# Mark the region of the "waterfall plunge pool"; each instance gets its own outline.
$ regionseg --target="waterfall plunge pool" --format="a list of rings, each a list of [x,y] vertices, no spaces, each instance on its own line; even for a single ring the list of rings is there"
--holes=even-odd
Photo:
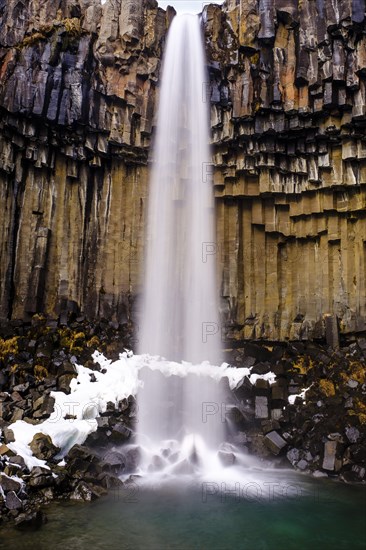
[[[237,550],[318,550],[365,549],[366,515],[366,487],[346,485],[325,479],[314,479],[285,470],[258,472],[258,481],[241,482],[235,487],[227,485],[221,488],[219,483],[177,482],[152,488],[144,486],[138,478],[129,488],[124,488],[90,504],[56,503],[46,509],[48,522],[38,531],[24,533],[11,529],[1,531],[0,548],[11,550],[51,549],[96,550]]]

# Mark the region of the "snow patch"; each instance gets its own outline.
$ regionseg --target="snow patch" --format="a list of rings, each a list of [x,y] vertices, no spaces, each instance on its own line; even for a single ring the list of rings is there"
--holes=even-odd
[[[184,377],[191,373],[201,377],[209,377],[219,381],[224,377],[228,378],[230,388],[235,389],[243,378],[247,376],[253,385],[257,379],[266,379],[272,384],[275,380],[275,374],[270,372],[264,375],[251,374],[251,368],[236,368],[224,363],[219,367],[206,362],[196,365],[185,362],[179,363],[166,360],[158,356],[142,355],[135,355],[126,350],[117,361],[113,362],[97,351],[92,356],[95,363],[99,363],[102,372],[94,371],[81,365],[75,364],[78,375],[70,383],[70,395],[62,392],[52,392],[51,395],[55,400],[54,410],[49,418],[43,422],[35,425],[19,420],[8,427],[14,432],[15,441],[7,446],[14,452],[22,457],[29,469],[38,466],[49,469],[45,461],[34,457],[29,446],[35,434],[42,433],[51,437],[53,444],[60,448],[60,452],[56,458],[62,460],[74,445],[84,443],[89,434],[97,430],[97,417],[106,410],[108,402],[112,402],[117,406],[119,401],[130,396],[135,396],[141,383],[139,379],[139,370],[146,367],[152,370],[157,370],[166,376],[177,376]]]

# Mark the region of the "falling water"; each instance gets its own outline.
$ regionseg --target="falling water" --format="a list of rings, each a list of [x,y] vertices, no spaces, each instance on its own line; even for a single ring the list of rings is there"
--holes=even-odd
[[[151,180],[149,190],[148,229],[143,302],[139,336],[140,353],[162,356],[170,360],[189,362],[195,364],[208,360],[214,364],[221,364],[219,323],[215,268],[214,197],[210,176],[209,124],[204,51],[199,16],[181,15],[174,18],[169,32],[164,61]],[[216,448],[223,439],[223,425],[219,410],[222,401],[220,385],[208,376],[165,377],[146,368],[142,376],[144,387],[139,396],[139,424],[140,442],[161,450],[164,440],[176,440],[182,453],[195,455],[198,448],[207,445]]]
[[[209,122],[205,94],[207,78],[204,68],[204,54],[199,19],[191,14],[174,17],[169,34],[164,62],[157,126],[157,132],[150,186],[144,312],[141,329],[141,348],[151,354],[159,354],[171,359],[199,362],[208,359],[215,361],[220,359],[219,340],[203,335],[203,331],[212,330],[212,325],[218,322],[214,259],[206,254],[213,250],[214,234],[214,209],[212,185],[209,180]]]

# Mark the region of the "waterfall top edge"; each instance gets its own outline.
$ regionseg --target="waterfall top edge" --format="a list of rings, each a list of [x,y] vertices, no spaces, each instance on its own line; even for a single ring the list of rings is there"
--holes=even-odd
[[[194,13],[190,12],[186,12],[182,13],[178,13],[174,16],[178,18],[191,17],[198,17],[201,12]]]

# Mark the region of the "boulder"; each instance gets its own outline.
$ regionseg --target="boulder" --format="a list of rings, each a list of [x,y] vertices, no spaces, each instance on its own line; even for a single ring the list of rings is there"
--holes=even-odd
[[[27,529],[35,530],[39,529],[41,526],[47,522],[47,518],[43,511],[39,510],[29,510],[25,512],[18,515],[15,520],[15,525],[17,529],[24,530],[29,530]]]
[[[24,459],[20,455],[16,455],[14,456],[9,458],[9,464],[13,464],[17,466],[18,468],[22,469],[26,469],[26,465]]]
[[[278,432],[274,431],[271,432],[265,435],[264,439],[264,443],[266,446],[273,454],[278,455],[280,454],[282,450],[286,447],[287,443]]]
[[[260,396],[269,396],[270,390],[270,386],[268,381],[264,379],[257,379],[255,383],[254,388],[255,395]]]
[[[12,491],[16,493],[19,491],[22,485],[20,482],[2,473],[1,475],[0,473],[0,485],[5,494],[9,492]]]
[[[7,444],[11,443],[15,441],[14,433],[11,429],[7,428],[4,428],[3,431],[3,438],[5,443]]]
[[[0,457],[5,456],[11,457],[16,455],[7,445],[1,444],[0,445]]]
[[[40,467],[34,467],[31,471],[27,484],[31,487],[35,489],[41,489],[54,486],[55,479],[52,475],[51,471],[47,469]]]
[[[309,467],[309,463],[304,459],[301,459],[297,464],[297,468],[299,468],[301,470],[305,470]]]
[[[50,436],[42,433],[36,433],[29,445],[34,456],[42,460],[49,460],[55,457],[60,451],[58,447],[54,445]]]
[[[8,386],[9,377],[8,377],[6,373],[1,370],[0,371],[0,391],[7,388]]]
[[[336,455],[337,449],[337,441],[333,440],[334,441],[327,441],[324,445],[324,454],[323,458],[322,467],[324,470],[333,471],[335,470]]]
[[[70,476],[75,479],[94,480],[103,470],[102,460],[94,453],[85,447],[80,445],[74,445],[66,458],[66,469]]]
[[[13,388],[14,393],[15,392],[17,392],[22,395],[26,394],[28,391],[30,386],[29,382],[27,382],[22,384],[16,385]]]
[[[134,472],[136,471],[141,459],[141,448],[137,446],[135,446],[125,451],[126,471],[130,472]]]
[[[71,375],[74,377],[78,374],[77,373],[75,365],[68,360],[64,360],[58,367],[57,370],[57,374],[59,377],[66,374]]]
[[[221,450],[218,453],[218,457],[222,464],[226,467],[231,466],[236,462],[236,458],[234,453],[232,452],[228,452]]]
[[[59,376],[57,380],[57,389],[67,394],[71,393],[70,392],[70,385],[71,381],[76,377],[72,374],[65,374],[60,376]]]
[[[113,442],[118,443],[122,443],[126,441],[130,438],[131,434],[132,433],[130,429],[122,423],[117,423],[113,428],[112,432],[110,437]]]
[[[364,464],[366,463],[366,447],[365,443],[358,443],[350,446],[349,448],[351,455],[351,456],[354,461],[359,463]]]
[[[269,373],[271,370],[271,364],[268,362],[259,362],[253,366],[251,370],[251,374],[256,374],[263,375]]]
[[[55,399],[49,395],[45,395],[38,398],[33,404],[34,415],[33,413],[34,418],[42,419],[46,419],[50,416],[54,409]]]
[[[101,416],[96,418],[97,422],[98,429],[109,429],[110,425],[110,418],[108,417],[103,417]]]
[[[269,415],[269,412],[268,397],[264,396],[258,396],[258,394],[255,398],[255,417],[259,419],[267,419]]]
[[[366,468],[363,466],[357,465],[353,465],[352,468],[352,470],[356,476],[357,480],[361,481],[365,479],[366,473]]]
[[[291,448],[286,454],[286,456],[290,463],[294,466],[295,466],[300,459],[300,450],[296,448]]]
[[[18,510],[22,508],[23,506],[22,502],[18,497],[14,491],[11,491],[7,493],[5,500],[5,505],[8,510]]]
[[[346,427],[345,431],[347,439],[348,439],[350,443],[356,443],[360,437],[360,431],[356,428],[352,426],[348,427]]]
[[[265,434],[270,432],[275,431],[280,429],[280,425],[278,421],[274,420],[264,420],[261,422],[262,432]]]
[[[271,389],[272,399],[273,401],[277,401],[286,402],[288,397],[288,394],[287,385],[283,384],[278,381],[273,385],[272,384]]]
[[[73,492],[71,493],[70,498],[72,500],[82,501],[89,502],[98,498],[106,494],[106,490],[99,486],[87,483],[84,481],[80,481],[77,485]]]
[[[126,460],[124,455],[114,450],[112,450],[107,452],[104,456],[102,461],[103,469],[115,474],[117,474],[121,472],[125,469],[126,465]]]

